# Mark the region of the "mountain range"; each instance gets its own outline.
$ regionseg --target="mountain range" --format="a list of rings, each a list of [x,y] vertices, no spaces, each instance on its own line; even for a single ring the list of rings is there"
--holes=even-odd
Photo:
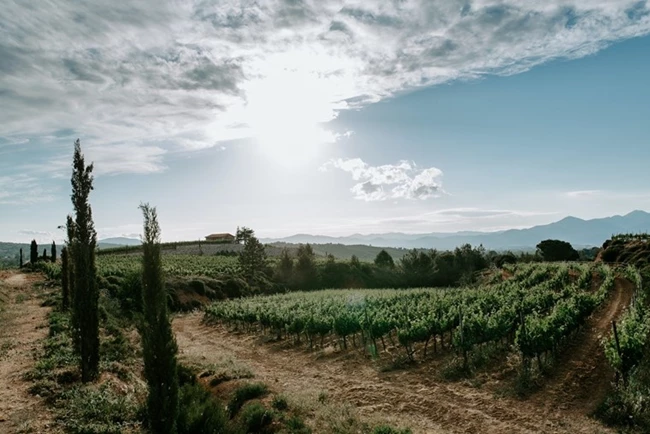
[[[586,220],[570,216],[556,222],[524,229],[513,229],[495,232],[472,232],[407,234],[403,233],[389,233],[364,235],[358,234],[340,237],[300,234],[282,238],[269,238],[260,240],[265,243],[280,242],[294,244],[305,243],[320,244],[367,245],[400,248],[434,248],[442,250],[451,249],[468,243],[474,246],[483,245],[486,249],[501,250],[531,250],[541,241],[547,239],[559,239],[569,242],[576,248],[583,248],[600,246],[614,234],[627,233],[643,233],[650,232],[650,213],[637,210],[624,215],[617,215],[609,217]]]

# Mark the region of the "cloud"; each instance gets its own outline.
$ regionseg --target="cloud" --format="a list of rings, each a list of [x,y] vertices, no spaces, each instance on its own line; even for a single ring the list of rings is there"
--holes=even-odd
[[[427,199],[433,197],[437,197],[444,192],[441,186],[442,171],[434,167],[423,169],[418,169],[415,163],[407,161],[401,161],[394,165],[371,166],[357,158],[352,159],[335,159],[331,160],[320,168],[321,171],[326,171],[332,168],[340,169],[351,174],[353,181],[360,181],[352,187],[351,191],[357,199],[368,201],[378,201],[391,198],[396,199]]]
[[[18,174],[13,176],[0,176],[0,205],[27,205],[53,201],[55,197],[53,188],[43,187],[42,181],[34,177],[22,174]]]
[[[0,11],[0,95],[3,107],[2,136],[31,138],[67,129],[99,146],[138,148],[150,146],[150,142],[167,141],[163,149],[196,150],[267,131],[270,124],[281,130],[297,125],[316,125],[333,120],[341,110],[361,107],[404,91],[460,79],[473,79],[489,74],[511,75],[556,58],[570,59],[592,54],[614,42],[650,33],[650,4],[633,0],[553,0],[539,2],[476,0],[404,1],[358,0],[192,0],[185,2],[134,1],[130,2],[69,2],[61,0],[42,2],[36,8],[21,0],[7,0]],[[123,171],[164,170],[161,153],[151,150],[133,155],[145,163],[122,164]],[[406,196],[427,194],[428,179],[421,179],[421,184],[401,193]],[[314,134],[314,140],[335,140],[340,134]]]
[[[584,198],[591,198],[601,196],[604,192],[601,190],[584,190],[580,191],[572,191],[564,193],[566,197],[579,199]]]

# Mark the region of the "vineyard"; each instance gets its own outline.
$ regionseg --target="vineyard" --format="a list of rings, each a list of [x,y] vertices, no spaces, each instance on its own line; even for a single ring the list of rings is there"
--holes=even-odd
[[[237,257],[218,256],[176,255],[162,256],[163,270],[166,276],[194,276],[217,277],[224,275],[238,275],[239,269]],[[118,255],[103,255],[97,257],[97,267],[98,275],[104,277],[114,276],[119,277],[124,277],[141,271],[141,257],[127,254]],[[60,277],[60,263],[42,263],[40,265],[49,277],[56,279]]]
[[[296,343],[307,342],[310,348],[330,344],[345,349],[350,346],[366,348],[372,355],[377,355],[389,345],[401,348],[409,359],[424,358],[432,344],[434,353],[439,346],[452,348],[462,355],[465,365],[472,351],[483,345],[514,345],[522,355],[525,365],[535,358],[541,365],[542,359],[555,352],[570,335],[579,329],[594,310],[603,303],[614,284],[614,271],[603,264],[538,264],[517,266],[508,270],[509,277],[503,277],[500,273],[485,285],[475,288],[451,289],[379,290],[331,290],[308,293],[294,293],[219,302],[208,307],[205,314],[207,320],[292,340]]]

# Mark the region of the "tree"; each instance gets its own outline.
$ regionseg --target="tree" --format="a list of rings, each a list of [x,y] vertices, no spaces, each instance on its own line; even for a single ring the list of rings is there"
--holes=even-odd
[[[358,257],[357,256],[353,254],[350,259],[350,266],[353,268],[358,269],[361,267],[361,263]]]
[[[71,215],[67,215],[66,220],[67,246],[66,248],[68,257],[67,268],[62,268],[62,272],[67,274],[68,278],[68,290],[70,303],[74,306],[74,286],[75,282],[74,263],[74,252],[75,230],[75,224]],[[75,317],[71,316],[73,328],[76,328],[76,324],[74,323]]]
[[[243,238],[244,242],[244,249],[240,254],[238,259],[240,267],[244,276],[249,280],[255,280],[258,275],[263,274],[267,266],[267,257],[264,245],[254,236],[254,232],[250,229],[244,228],[247,232]]]
[[[235,240],[235,242],[240,244],[244,243],[244,245],[249,238],[254,236],[254,232],[251,228],[243,227],[239,228],[238,226],[236,233]]]
[[[160,230],[156,209],[146,204],[140,206],[144,217],[143,259],[142,285],[144,314],[141,328],[144,362],[144,369],[149,391],[147,406],[150,428],[153,433],[174,434],[177,430],[176,424],[179,412],[179,389],[177,367],[177,345],[172,330],[167,311],[167,298],[162,271],[160,239]]]
[[[71,180],[72,188],[72,194],[71,198],[75,212],[73,249],[74,271],[73,322],[81,363],[82,381],[87,382],[95,380],[99,373],[99,324],[98,307],[99,293],[96,280],[95,252],[96,246],[96,234],[92,217],[92,211],[89,201],[89,195],[93,188],[93,164],[86,166],[79,140],[75,140],[74,147],[73,171]]]
[[[377,255],[374,261],[375,265],[382,268],[394,268],[394,262],[392,257],[389,253],[382,249]]]
[[[291,257],[287,248],[283,248],[276,269],[276,274],[280,281],[287,283],[291,279],[293,271],[294,266],[294,262],[292,257]]]
[[[574,249],[570,243],[564,241],[548,239],[541,242],[536,246],[538,253],[542,256],[545,261],[573,261],[579,259],[579,253]]]
[[[38,260],[38,246],[36,240],[32,240],[30,247],[30,262],[32,267],[35,267],[34,266]]]
[[[57,256],[57,249],[56,244],[53,240],[51,247],[51,258],[50,258],[52,262],[56,262]]]
[[[23,256],[23,250],[24,249],[20,248],[19,261],[19,268],[22,268],[23,266],[23,261],[24,263]]]
[[[69,292],[69,267],[68,248],[63,247],[61,251],[61,275],[62,297],[62,309],[67,310],[69,306],[70,293]]]
[[[300,244],[297,253],[297,262],[295,267],[298,283],[306,288],[310,288],[316,286],[317,272],[315,262],[315,254],[310,244],[305,244],[307,245]]]
[[[47,253],[47,249],[44,248],[42,258],[43,261],[47,261],[48,259]]]

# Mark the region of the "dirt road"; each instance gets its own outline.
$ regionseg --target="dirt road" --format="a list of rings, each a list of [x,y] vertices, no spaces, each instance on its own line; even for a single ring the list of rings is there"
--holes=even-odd
[[[483,434],[510,433],[608,433],[613,432],[588,416],[589,410],[606,389],[610,377],[599,342],[612,320],[617,317],[629,302],[630,288],[624,281],[617,280],[614,292],[604,307],[597,312],[579,336],[575,345],[568,349],[558,364],[556,374],[549,379],[547,386],[528,400],[497,396],[493,390],[473,387],[466,382],[444,382],[437,379],[436,371],[440,365],[434,361],[401,371],[381,372],[368,360],[352,351],[340,353],[309,352],[303,349],[289,347],[288,343],[264,343],[259,337],[229,332],[223,327],[202,324],[202,313],[196,313],[175,317],[173,324],[181,356],[209,363],[218,363],[220,359],[231,357],[249,366],[258,378],[279,392],[300,394],[309,391],[326,391],[335,401],[352,403],[364,415],[378,417],[412,429],[414,433],[479,433]]]
[[[23,380],[23,375],[34,367],[34,352],[37,346],[37,342],[47,335],[46,318],[49,308],[41,307],[41,302],[36,296],[36,292],[31,285],[42,278],[36,275],[27,275],[16,272],[0,272],[0,432],[9,434],[18,433],[49,433],[53,424],[51,415],[39,398],[28,393],[29,383]]]

